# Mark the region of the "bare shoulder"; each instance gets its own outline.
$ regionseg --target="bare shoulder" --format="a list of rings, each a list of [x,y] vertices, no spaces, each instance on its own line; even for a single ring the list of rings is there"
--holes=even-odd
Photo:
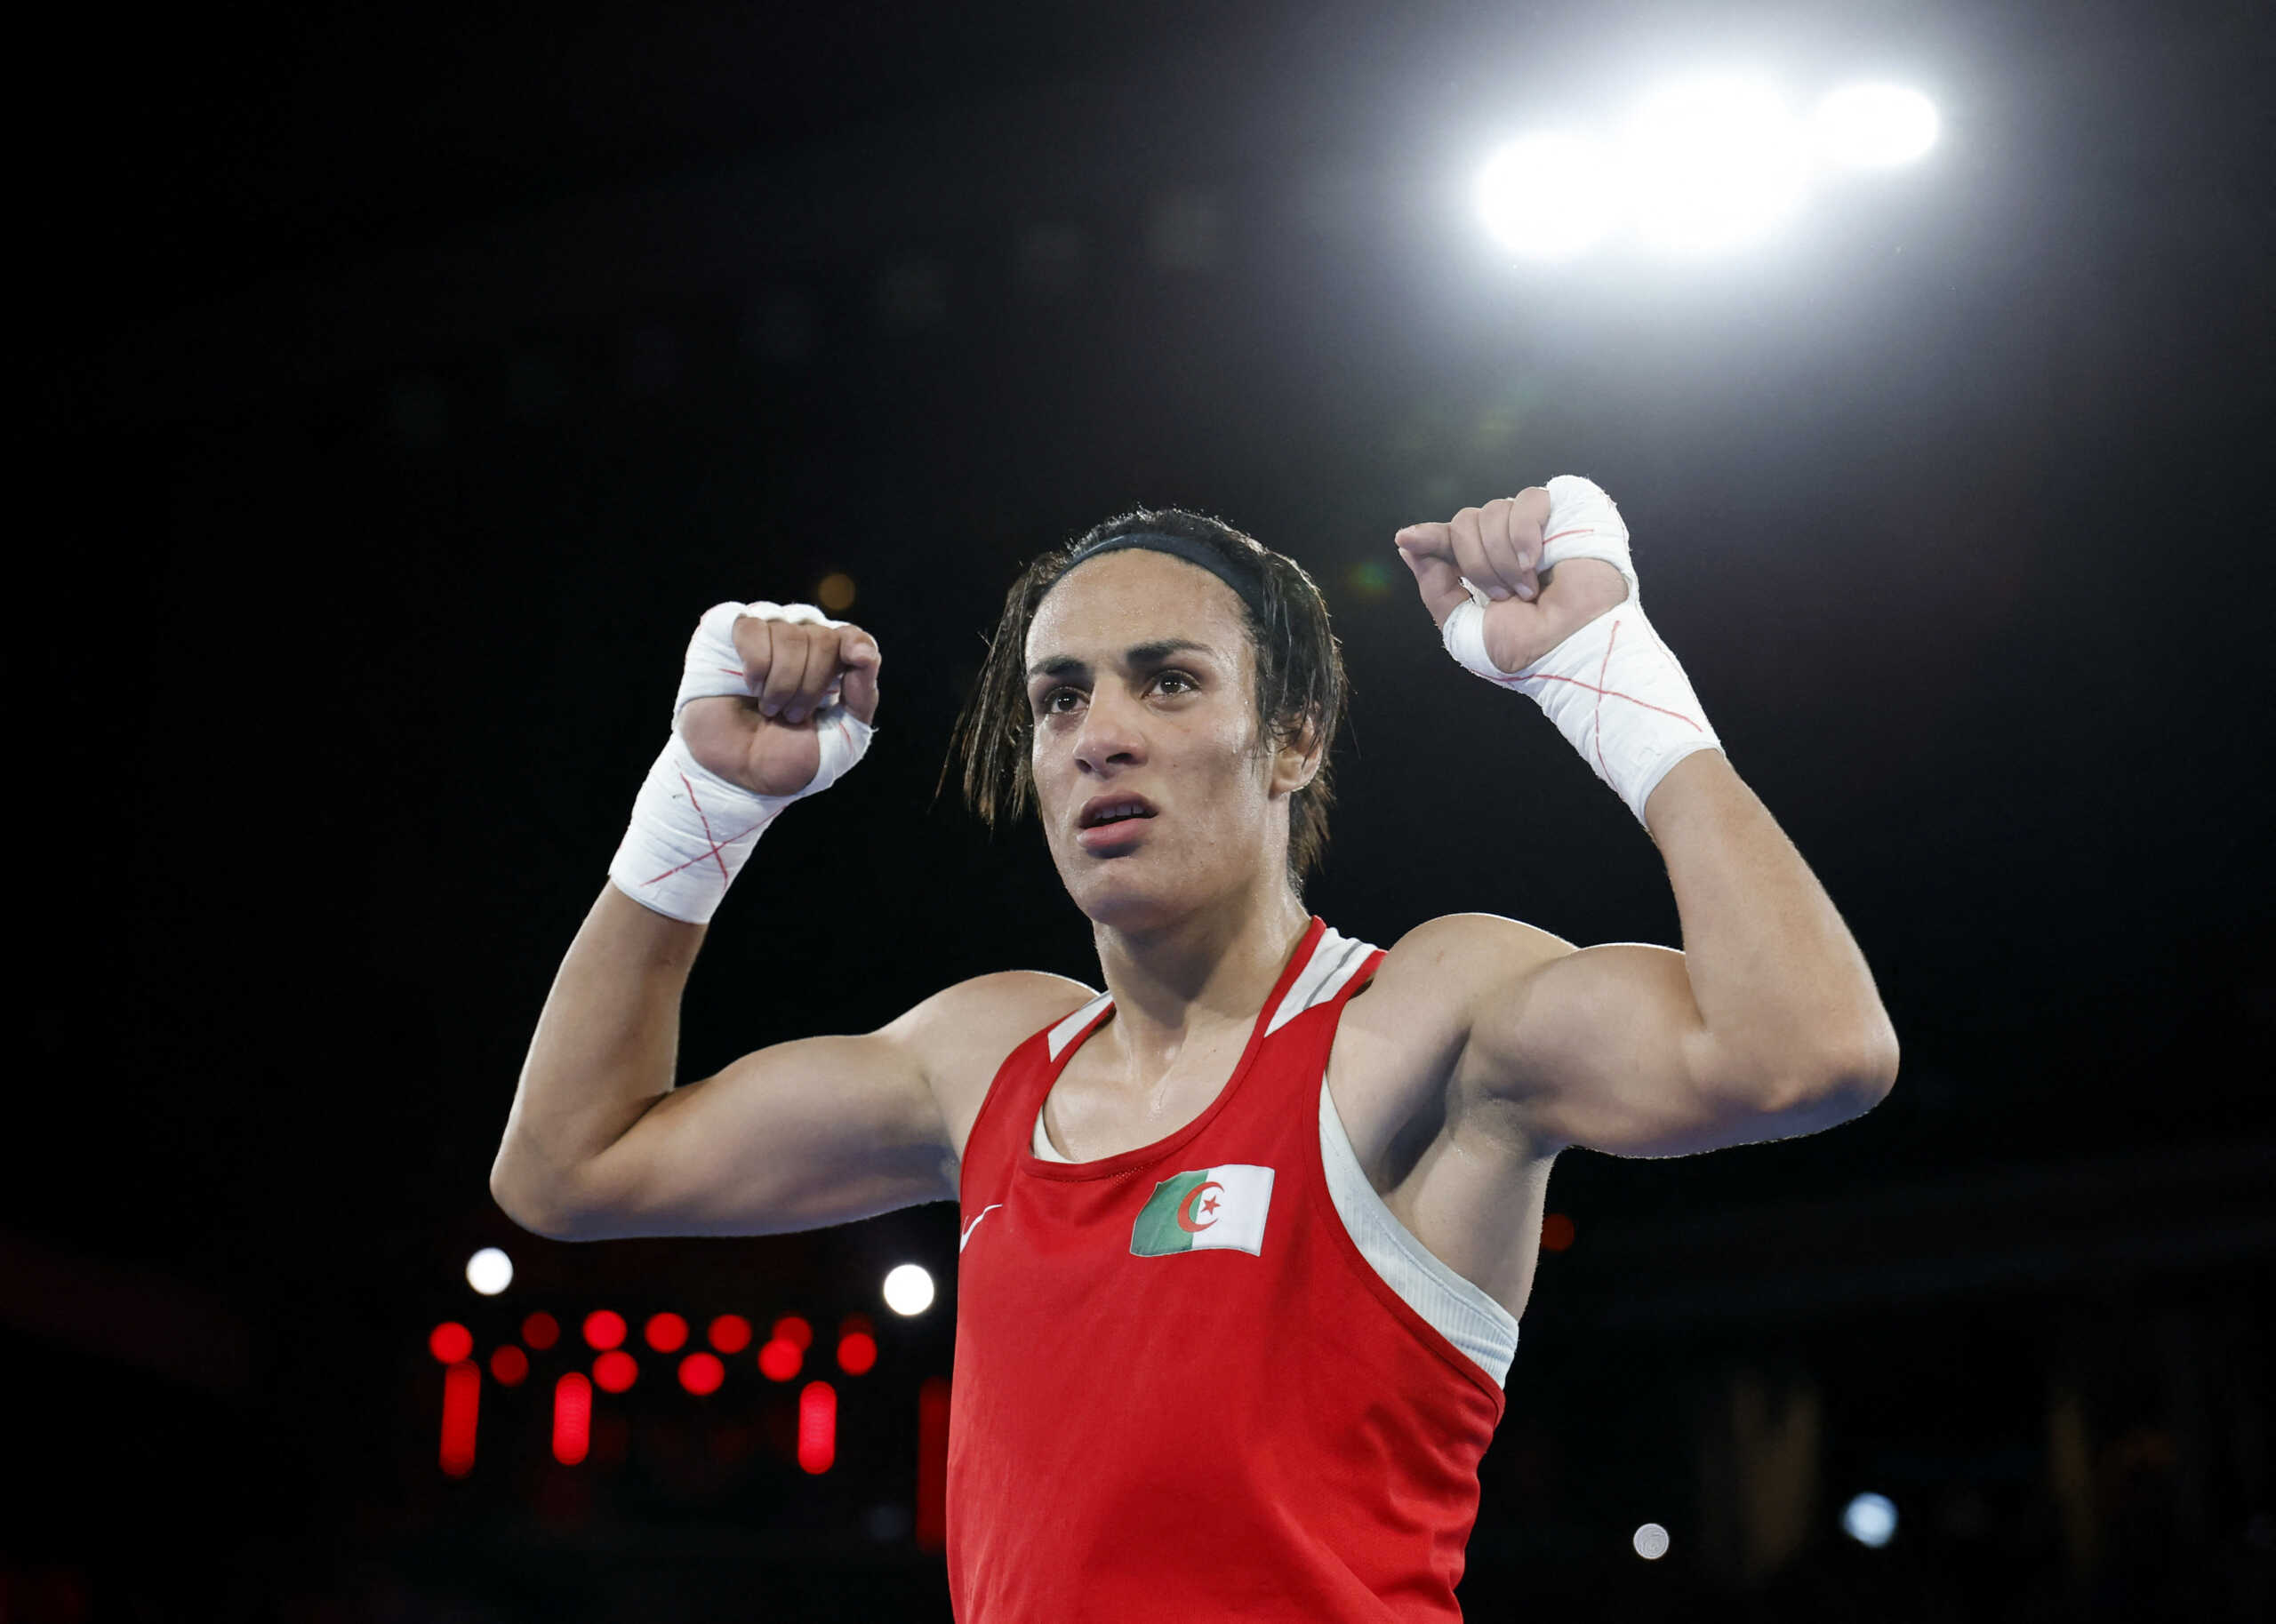
[[[916,1005],[879,1032],[911,1057],[934,1092],[959,1159],[968,1132],[998,1068],[1019,1044],[1098,996],[1096,990],[1071,978],[1038,971],[1006,971],[977,976],[949,987]]]
[[[1433,917],[1407,931],[1387,952],[1363,995],[1353,999],[1340,1024],[1333,1065],[1339,1101],[1344,1098],[1346,1079],[1354,1096],[1363,1090],[1382,1094],[1374,1108],[1400,1121],[1445,1091],[1463,1052],[1482,995],[1575,950],[1574,945],[1544,930],[1509,918],[1481,912]]]
[[[1389,949],[1374,979],[1374,990],[1390,995],[1382,1002],[1419,1010],[1441,1005],[1465,1006],[1474,992],[1491,985],[1506,986],[1511,979],[1576,950],[1574,944],[1535,925],[1484,912],[1441,916],[1416,925]]]

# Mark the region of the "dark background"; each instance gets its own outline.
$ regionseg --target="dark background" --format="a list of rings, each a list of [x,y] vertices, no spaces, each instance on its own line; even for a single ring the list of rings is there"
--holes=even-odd
[[[22,986],[0,1236],[6,1428],[0,1620],[945,1618],[940,1561],[910,1539],[918,1381],[949,1371],[956,1220],[943,1205],[803,1237],[561,1246],[516,1231],[484,1185],[532,1022],[658,745],[687,627],[720,597],[804,598],[839,570],[888,654],[879,738],[859,775],[772,831],[714,929],[687,1003],[684,1076],[782,1037],[872,1027],[950,980],[1009,964],[1097,973],[1032,829],[990,837],[934,787],[950,725],[1018,562],[1139,501],[1217,512],[1307,564],[1334,606],[1358,690],[1329,867],[1306,900],[1339,928],[1383,943],[1440,911],[1503,911],[1581,940],[1677,938],[1650,843],[1531,710],[1450,669],[1389,547],[1394,528],[1574,470],[1620,498],[1655,605],[1738,764],[1813,862],[1864,945],[1905,1045],[1901,1082],[1870,1117],[1818,1138],[1667,1164],[1564,1156],[1551,1193],[1578,1239],[1543,1260],[1462,1591],[1471,1617],[2012,1620],[2254,1617],[2276,1595],[2269,1294],[2276,1158],[2267,841],[2268,37],[2255,5],[926,5],[861,0],[797,17],[761,7],[219,8],[47,24],[23,41],[36,132],[20,175],[18,336],[30,407],[15,546]],[[1467,178],[1496,138],[1616,105],[1661,71],[1721,60],[1766,64],[1803,92],[1875,72],[1920,84],[1946,121],[1927,161],[1829,192],[1780,243],[1710,263],[1503,264],[1468,212]],[[540,1389],[488,1388],[477,1470],[454,1483],[435,1466],[441,1318],[495,1347],[532,1308],[880,1319],[878,1370],[846,1379],[839,1466],[811,1479],[783,1458],[787,1396],[745,1366],[699,1404],[657,1363],[621,1402],[620,1460],[550,1463]],[[882,1313],[875,1283],[904,1258],[934,1268],[944,1300],[918,1321]],[[1897,1539],[1868,1551],[1839,1533],[1839,1507],[1863,1488],[1897,1501]],[[478,1300],[460,1272],[477,1244],[512,1252],[513,1290]],[[1673,1535],[1660,1563],[1628,1549],[1647,1518]]]

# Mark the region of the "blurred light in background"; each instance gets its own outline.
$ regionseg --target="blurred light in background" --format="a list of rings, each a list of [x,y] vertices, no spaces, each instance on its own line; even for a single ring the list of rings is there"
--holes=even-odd
[[[517,1346],[508,1344],[496,1348],[489,1360],[492,1376],[504,1387],[517,1387],[526,1378],[530,1369],[530,1362],[526,1354]]]
[[[1570,1248],[1576,1238],[1576,1229],[1573,1220],[1565,1213],[1551,1212],[1544,1215],[1540,1244],[1544,1252],[1561,1252]]]
[[[1711,253],[1757,239],[1773,230],[1800,202],[1806,175],[1807,146],[1778,93],[1765,84],[1745,79],[1704,78],[1666,86],[1648,95],[1632,116],[1623,134],[1625,184],[1636,228],[1648,244],[1676,253]]]
[[[1676,81],[1648,92],[1609,142],[1579,131],[1535,131],[1500,147],[1487,159],[1474,185],[1474,203],[1488,232],[1511,256],[1544,262],[1574,259],[1618,233],[1666,254],[1686,257],[1717,253],[1767,236],[1800,205],[1815,172],[1826,168],[1887,168],[1918,158],[1936,142],[1940,124],[1934,104],[1918,92],[1890,84],[1847,85],[1824,96],[1807,123],[1791,115],[1781,92],[1765,81],[1736,74]]]
[[[472,1253],[465,1267],[466,1279],[473,1290],[481,1295],[494,1296],[506,1290],[513,1279],[513,1265],[507,1253],[496,1247],[485,1247]]]
[[[1664,1556],[1670,1548],[1670,1536],[1663,1526],[1655,1523],[1647,1523],[1637,1528],[1631,1541],[1638,1556],[1647,1561],[1655,1561]]]
[[[665,1353],[676,1352],[685,1346],[688,1338],[688,1324],[684,1317],[675,1313],[665,1312],[652,1316],[646,1323],[644,1334],[648,1345],[656,1351]]]
[[[862,1375],[874,1368],[878,1356],[878,1346],[872,1332],[872,1326],[865,1316],[850,1316],[841,1325],[837,1356],[841,1369],[850,1375]]]
[[[1371,599],[1382,598],[1390,591],[1395,580],[1388,565],[1377,559],[1369,558],[1354,563],[1345,571],[1346,588],[1358,597]]]
[[[856,600],[856,586],[853,577],[841,572],[832,572],[822,578],[816,587],[816,602],[821,608],[834,615],[849,609]]]
[[[585,1459],[589,1444],[591,1403],[590,1384],[583,1374],[572,1372],[561,1376],[556,1385],[552,1436],[554,1457],[564,1465],[576,1465]]]
[[[837,1396],[829,1383],[819,1380],[809,1383],[801,1390],[797,1441],[797,1461],[805,1472],[816,1475],[827,1472],[834,1462],[837,1424]]]
[[[812,1346],[813,1333],[810,1324],[801,1316],[787,1316],[777,1319],[773,1325],[771,1332],[772,1337],[789,1343],[802,1351]]]
[[[786,1382],[798,1374],[803,1360],[803,1350],[800,1345],[778,1334],[773,1337],[760,1348],[757,1361],[760,1372],[773,1381]]]
[[[591,1311],[585,1318],[582,1327],[583,1335],[589,1345],[597,1349],[612,1349],[620,1347],[625,1339],[627,1328],[623,1317],[612,1310]]]
[[[1596,142],[1566,132],[1549,132],[1524,137],[1502,148],[1489,159],[1478,181],[1477,204],[1489,232],[1511,252],[1524,258],[1543,260],[1568,260],[1595,245],[1617,220],[1622,211],[1622,174],[1612,153]]]
[[[920,1548],[935,1552],[944,1548],[947,1445],[951,1403],[951,1387],[948,1378],[928,1378],[919,1389],[918,1460],[914,1538]]]
[[[725,1368],[719,1357],[709,1352],[699,1351],[687,1356],[679,1364],[678,1378],[684,1388],[690,1393],[701,1396],[716,1392],[724,1382]]]
[[[621,1393],[629,1389],[637,1379],[638,1367],[632,1356],[620,1348],[611,1348],[596,1357],[593,1368],[593,1381],[606,1392]]]
[[[481,1378],[478,1366],[463,1361],[453,1364],[445,1372],[439,1458],[442,1471],[453,1476],[465,1476],[473,1468]]]
[[[1897,1511],[1893,1502],[1884,1495],[1870,1492],[1858,1494],[1845,1508],[1841,1520],[1843,1531],[1861,1544],[1875,1549],[1886,1546],[1893,1537],[1897,1525]]]
[[[934,1300],[934,1285],[930,1273],[917,1264],[908,1263],[895,1267],[886,1276],[883,1284],[883,1294],[887,1306],[898,1314],[910,1317],[924,1312]]]
[[[551,1348],[559,1338],[559,1323],[549,1313],[539,1311],[527,1316],[522,1324],[522,1338],[530,1348],[541,1351]]]
[[[434,1328],[429,1338],[429,1348],[434,1357],[446,1364],[454,1364],[468,1358],[473,1348],[473,1338],[467,1327],[455,1322],[444,1322]]]
[[[710,1346],[720,1354],[731,1356],[741,1352],[749,1346],[753,1331],[749,1321],[740,1315],[727,1314],[717,1316],[710,1323],[707,1334]]]
[[[1831,162],[1847,166],[1871,168],[1893,166],[1919,158],[1935,144],[1940,127],[1936,109],[1924,94],[1903,87],[1885,84],[1859,84],[1837,89],[1820,100],[1813,122],[1820,153]]]

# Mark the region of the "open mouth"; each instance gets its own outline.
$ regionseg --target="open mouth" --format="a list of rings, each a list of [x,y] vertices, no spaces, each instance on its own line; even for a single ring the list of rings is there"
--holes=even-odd
[[[1114,823],[1154,817],[1155,813],[1150,804],[1141,797],[1126,797],[1121,799],[1094,801],[1085,808],[1078,827],[1087,829]]]
[[[1141,796],[1097,796],[1084,806],[1078,821],[1078,843],[1087,850],[1117,844],[1134,837],[1146,821],[1156,816],[1156,809]]]

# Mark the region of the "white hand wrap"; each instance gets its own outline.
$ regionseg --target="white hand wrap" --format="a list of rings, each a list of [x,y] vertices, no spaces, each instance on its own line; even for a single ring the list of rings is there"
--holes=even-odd
[[[816,775],[796,795],[757,796],[704,769],[693,757],[680,735],[680,711],[690,700],[710,696],[752,697],[731,634],[741,616],[841,628],[811,605],[728,602],[707,610],[690,641],[673,712],[671,737],[643,781],[625,834],[608,871],[619,890],[653,911],[690,923],[708,923],[760,835],[788,804],[828,788],[865,755],[874,730],[831,698],[816,709],[812,719],[821,749]]]
[[[1530,695],[1589,764],[1643,821],[1646,803],[1669,770],[1686,755],[1720,745],[1678,661],[1644,616],[1625,526],[1609,496],[1587,478],[1562,475],[1547,482],[1551,504],[1539,572],[1575,559],[1597,559],[1613,564],[1628,582],[1628,599],[1576,630],[1522,673],[1502,672],[1487,656],[1484,636],[1484,594],[1465,580],[1472,599],[1450,613],[1440,629],[1446,649],[1463,667],[1487,680]]]

